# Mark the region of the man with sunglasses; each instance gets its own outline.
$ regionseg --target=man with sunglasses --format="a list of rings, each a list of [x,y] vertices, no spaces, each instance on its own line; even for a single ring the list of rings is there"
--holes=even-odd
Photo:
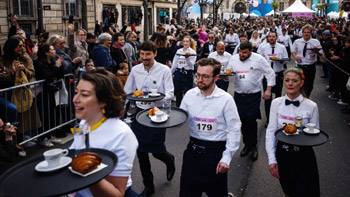
[[[240,143],[240,132],[241,122],[237,110],[235,102],[230,94],[217,87],[215,83],[219,78],[221,63],[211,58],[205,58],[197,62],[198,66],[196,76],[197,86],[186,93],[182,101],[180,108],[188,112],[189,116],[189,129],[190,139],[187,148],[184,152],[180,184],[180,197],[200,197],[204,191],[208,197],[227,197],[227,174],[231,160]]]

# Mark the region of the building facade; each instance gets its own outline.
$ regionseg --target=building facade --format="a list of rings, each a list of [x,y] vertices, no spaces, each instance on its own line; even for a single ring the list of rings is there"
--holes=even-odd
[[[43,29],[50,33],[57,33],[63,35],[67,35],[67,27],[69,20],[69,16],[73,16],[73,22],[76,29],[81,28],[87,29],[89,32],[93,32],[95,26],[95,22],[104,23],[106,18],[112,14],[114,22],[121,28],[125,23],[130,30],[130,25],[134,24],[137,30],[141,32],[141,39],[143,36],[145,14],[144,9],[144,2],[147,1],[148,7],[149,34],[153,34],[158,23],[166,23],[175,16],[177,8],[176,0],[2,0],[0,3],[0,47],[2,48],[5,41],[6,41],[10,24],[8,14],[14,14],[18,17],[17,21],[22,29],[34,36],[37,29]]]
[[[84,27],[90,31],[94,29],[95,13],[95,7],[94,0],[6,0],[4,1],[0,1],[0,47],[2,48],[5,41],[6,41],[10,24],[8,16],[11,14],[16,15],[19,26],[29,34],[35,35],[36,30],[43,29],[51,33],[57,33],[62,35],[66,34],[69,16],[73,16],[73,22],[76,28]]]

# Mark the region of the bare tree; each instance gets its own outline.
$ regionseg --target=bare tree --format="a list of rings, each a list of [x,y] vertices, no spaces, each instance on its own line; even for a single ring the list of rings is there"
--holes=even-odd
[[[213,0],[213,5],[212,3],[213,7],[213,23],[216,24],[217,22],[217,17],[218,11],[224,0]]]
[[[185,4],[186,4],[187,0],[177,0],[177,23],[180,24],[181,22],[181,14]]]

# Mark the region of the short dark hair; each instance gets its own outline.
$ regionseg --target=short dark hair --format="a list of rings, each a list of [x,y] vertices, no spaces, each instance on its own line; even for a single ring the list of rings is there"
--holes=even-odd
[[[125,38],[124,34],[117,32],[119,33],[114,34],[114,41],[118,41],[118,38],[121,37]]]
[[[246,33],[242,32],[239,34],[239,38],[244,37],[248,37]]]
[[[276,35],[277,38],[278,36],[278,35],[276,31],[269,31],[268,35],[272,33]]]
[[[198,67],[205,66],[211,66],[213,69],[213,76],[219,75],[221,70],[221,63],[216,60],[212,58],[203,58],[198,61],[197,62]]]
[[[140,52],[141,50],[146,51],[151,51],[155,53],[156,53],[157,49],[155,44],[153,43],[155,42],[150,41],[146,41],[142,43],[140,47]]]
[[[247,50],[252,51],[253,48],[251,43],[248,41],[240,43],[239,49],[242,50],[249,49]]]
[[[84,72],[81,79],[88,81],[94,85],[96,96],[99,103],[105,103],[105,111],[104,115],[108,118],[121,117],[124,111],[124,100],[125,94],[120,83],[117,79],[114,74],[102,68],[98,68],[89,72]]]

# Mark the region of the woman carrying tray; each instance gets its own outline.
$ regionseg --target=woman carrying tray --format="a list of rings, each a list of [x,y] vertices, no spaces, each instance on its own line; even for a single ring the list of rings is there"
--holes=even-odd
[[[311,146],[297,146],[284,143],[275,139],[275,133],[278,129],[282,128],[285,123],[294,123],[298,117],[301,117],[305,126],[308,123],[314,123],[318,129],[319,127],[319,116],[317,104],[309,99],[303,96],[304,76],[301,69],[292,68],[285,71],[283,80],[286,95],[275,99],[272,101],[270,113],[270,121],[266,131],[266,151],[268,155],[269,170],[272,176],[278,178],[282,187],[284,193],[289,197],[316,197],[320,196],[319,177],[315,154]]]
[[[124,92],[118,81],[113,74],[103,69],[84,73],[76,88],[76,93],[73,99],[75,110],[76,119],[82,119],[79,125],[81,132],[74,134],[74,142],[69,149],[99,148],[109,150],[118,156],[118,163],[112,173],[102,180],[86,189],[77,192],[77,196],[124,196],[129,197],[138,196],[131,188],[132,181],[130,177],[138,143],[136,138],[132,131],[126,123],[119,119],[123,112],[123,96]]]

